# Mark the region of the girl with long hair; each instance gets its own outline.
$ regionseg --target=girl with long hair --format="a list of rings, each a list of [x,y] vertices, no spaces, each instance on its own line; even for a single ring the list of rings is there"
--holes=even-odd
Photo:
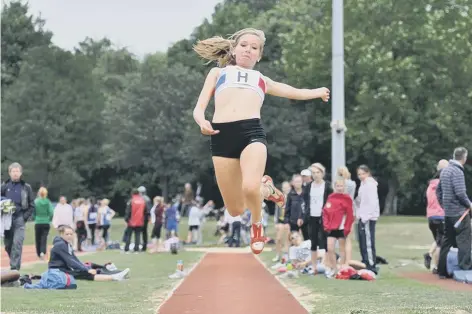
[[[305,100],[320,98],[328,102],[330,92],[327,88],[309,89],[299,89],[272,80],[253,68],[261,59],[266,39],[263,31],[249,28],[237,32],[227,39],[220,37],[214,37],[198,42],[193,49],[203,58],[218,63],[218,67],[212,68],[208,74],[193,113],[194,118],[202,134],[211,136],[211,150],[217,183],[230,216],[242,215],[246,207],[250,209],[252,218],[251,233],[251,249],[255,255],[262,252],[266,239],[263,232],[261,207],[262,197],[276,203],[279,207],[284,207],[284,195],[280,190],[276,189],[271,178],[264,175],[267,158],[267,147],[266,134],[261,122],[261,108],[266,94],[292,99]],[[205,111],[213,95],[215,99],[215,109],[212,122],[206,119]]]

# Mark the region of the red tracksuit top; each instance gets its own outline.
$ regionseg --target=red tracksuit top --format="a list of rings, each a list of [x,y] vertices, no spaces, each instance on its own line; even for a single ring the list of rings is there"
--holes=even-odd
[[[352,225],[354,220],[353,211],[353,202],[351,198],[348,194],[336,193],[331,193],[328,197],[325,205],[323,209],[323,226],[325,231],[327,232],[339,229],[345,216],[344,229],[344,235],[346,236],[350,233]]]
[[[142,196],[138,195],[133,195],[131,201],[131,212],[130,219],[128,223],[129,228],[130,227],[143,227],[144,225],[144,218],[146,206],[146,202],[144,198]]]

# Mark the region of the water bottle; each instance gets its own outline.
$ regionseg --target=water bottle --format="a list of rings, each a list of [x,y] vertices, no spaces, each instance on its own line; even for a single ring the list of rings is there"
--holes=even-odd
[[[184,267],[183,262],[182,260],[178,260],[177,263],[177,270],[179,271],[183,271]]]

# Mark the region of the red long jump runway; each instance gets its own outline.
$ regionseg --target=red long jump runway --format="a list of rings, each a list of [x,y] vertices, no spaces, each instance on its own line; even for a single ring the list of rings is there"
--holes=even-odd
[[[29,264],[35,263],[40,261],[36,254],[36,250],[34,245],[24,245],[23,247],[22,258],[22,266]],[[10,261],[8,255],[5,250],[3,246],[1,248],[1,269],[9,269],[10,267]],[[87,253],[82,253],[76,252],[74,253],[78,256],[84,255]],[[52,247],[52,245],[51,244],[48,248],[48,255]]]
[[[306,314],[307,312],[287,289],[280,284],[274,276],[264,269],[263,265],[251,254],[235,253],[208,253],[165,303],[161,307],[157,313],[164,314],[215,314],[219,313],[230,314],[288,314]]]
[[[22,259],[22,265],[23,265],[34,262],[39,261],[39,259],[36,254],[36,250],[34,245],[25,245],[23,246]],[[8,255],[5,250],[3,246],[1,249],[2,250],[1,255],[1,267],[2,269],[7,268],[9,269],[10,265],[10,261]],[[49,251],[52,246],[51,246],[48,249],[48,253]]]

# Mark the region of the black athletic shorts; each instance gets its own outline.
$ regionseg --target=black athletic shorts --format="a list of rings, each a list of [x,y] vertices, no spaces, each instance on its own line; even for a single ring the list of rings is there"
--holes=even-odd
[[[260,119],[256,118],[257,119],[251,119],[222,123],[212,123],[213,130],[219,130],[219,133],[211,136],[211,148],[212,156],[217,156],[222,157],[239,159],[241,154],[245,147],[252,143],[259,142],[267,145],[266,135],[262,125]]]
[[[344,230],[340,229],[342,230],[337,229],[339,230],[333,230],[329,232],[328,231],[327,237],[332,237],[338,239],[340,239],[345,238],[344,234]]]
[[[290,226],[290,232],[299,232],[300,230],[300,226],[297,225],[299,224],[293,223],[290,222],[289,224]]]
[[[200,229],[199,228],[199,226],[197,225],[190,225],[188,230],[191,231]]]
[[[431,230],[433,237],[434,241],[435,240],[437,245],[439,246],[441,245],[441,241],[444,235],[444,220],[440,219],[429,219],[429,229]]]
[[[76,271],[68,270],[67,273],[72,276],[77,280],[88,280],[93,281],[95,276],[86,271]]]

